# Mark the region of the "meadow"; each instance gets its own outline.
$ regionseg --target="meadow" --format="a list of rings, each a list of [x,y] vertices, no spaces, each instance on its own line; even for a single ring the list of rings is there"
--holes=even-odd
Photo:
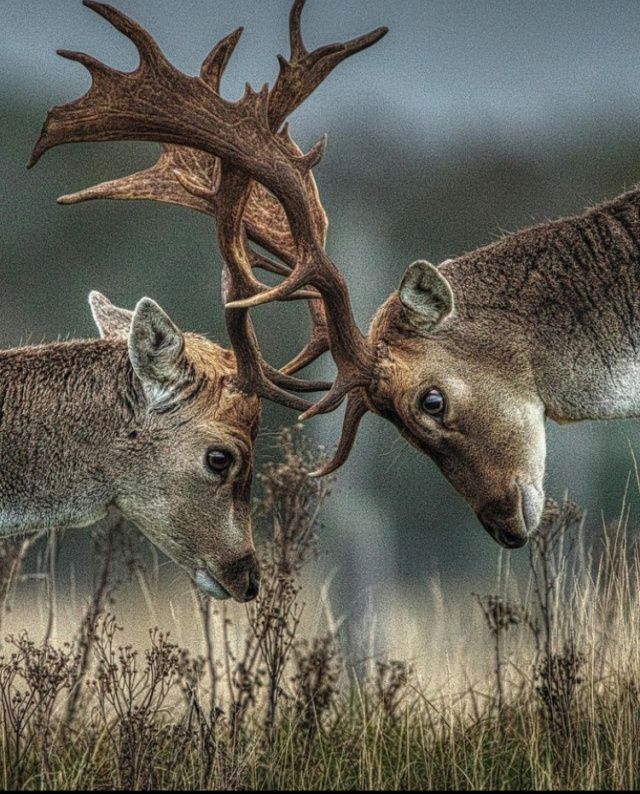
[[[74,540],[53,534],[44,547],[34,537],[4,542],[0,562],[0,597],[4,640],[0,670],[0,784],[4,790],[569,790],[634,790],[640,783],[640,550],[623,504],[622,518],[587,543],[581,533],[582,511],[568,500],[548,504],[544,524],[529,548],[529,573],[524,591],[504,559],[493,593],[470,595],[457,620],[448,605],[432,606],[438,630],[424,640],[432,651],[429,665],[384,656],[355,660],[348,650],[349,621],[332,616],[327,589],[310,583],[308,575],[322,549],[321,512],[332,486],[305,476],[323,453],[310,447],[298,427],[281,434],[279,460],[264,467],[254,514],[262,536],[263,593],[257,604],[246,607],[213,604],[180,579],[182,603],[158,592],[163,566],[146,550],[138,535],[114,519],[95,530],[92,587],[83,592],[57,569],[61,545]],[[409,632],[411,604],[397,605],[398,632]],[[18,625],[30,626],[30,632],[10,633]]]

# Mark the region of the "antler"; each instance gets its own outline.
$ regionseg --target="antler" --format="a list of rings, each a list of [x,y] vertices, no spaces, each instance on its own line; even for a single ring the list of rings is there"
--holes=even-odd
[[[220,160],[205,152],[181,146],[162,144],[160,159],[153,167],[133,175],[107,182],[58,199],[59,204],[68,205],[96,199],[133,200],[153,200],[181,205],[217,218],[220,180]],[[260,185],[255,183],[254,192],[245,217],[249,237],[286,262],[292,256],[290,237],[285,215],[277,201]],[[204,62],[199,76],[218,94],[222,76],[242,33],[242,29],[238,29],[220,42]],[[255,265],[280,275],[288,275],[290,270],[256,254],[254,258]],[[71,53],[62,53],[67,57],[76,56]]]
[[[146,31],[110,6],[86,0],[85,5],[102,15],[135,43],[141,55],[138,70],[129,74],[115,71],[85,54],[61,52],[64,57],[81,62],[92,73],[93,85],[83,99],[51,110],[29,165],[34,165],[46,150],[59,144],[77,141],[154,140],[165,145],[159,163],[148,171],[61,199],[65,204],[93,198],[149,198],[183,204],[218,217],[219,240],[226,266],[225,283],[230,334],[238,356],[240,384],[249,391],[306,411],[305,418],[336,409],[349,392],[367,384],[374,354],[355,323],[345,283],[324,250],[327,224],[311,171],[323,156],[325,140],[304,156],[289,137],[288,129],[275,133],[287,114],[308,96],[340,61],[378,41],[387,32],[384,28],[346,44],[329,45],[309,54],[302,41],[299,22],[305,0],[296,0],[291,17],[291,60],[280,59],[280,74],[270,94],[266,87],[257,94],[249,88],[239,103],[226,102],[218,93],[220,78],[241,32],[237,31],[218,44],[205,63],[200,78],[187,77],[170,64]],[[261,358],[247,309],[268,301],[322,296],[326,318],[315,300],[314,333],[310,346],[285,371],[294,372],[321,354],[328,335],[338,375],[327,396],[313,407],[282,389],[309,389],[319,384],[304,384],[268,366]],[[350,401],[341,449],[350,446],[365,404],[358,390]],[[273,290],[259,283],[252,273],[256,265],[287,275],[285,281]],[[258,242],[290,267],[284,268],[249,250],[248,237]],[[255,189],[253,179],[262,185]]]

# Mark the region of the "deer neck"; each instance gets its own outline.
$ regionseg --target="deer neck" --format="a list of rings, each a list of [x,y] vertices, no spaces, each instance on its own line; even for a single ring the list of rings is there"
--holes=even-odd
[[[0,353],[0,532],[2,536],[57,527],[85,527],[104,517],[113,501],[114,467],[118,466],[117,441],[126,433],[135,411],[135,387],[125,342],[95,340],[17,349]]]
[[[457,299],[457,323],[474,336],[494,340],[495,357],[510,360],[516,355],[529,361],[533,381],[551,419],[562,422],[640,416],[640,192],[639,188],[576,217],[545,224],[514,234],[497,243],[444,264],[441,270],[450,281]]]

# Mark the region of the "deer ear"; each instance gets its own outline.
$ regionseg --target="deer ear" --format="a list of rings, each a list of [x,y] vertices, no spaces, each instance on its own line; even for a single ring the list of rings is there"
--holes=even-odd
[[[133,317],[133,312],[116,307],[103,295],[96,291],[92,291],[89,297],[89,301],[93,317],[102,339],[127,339],[129,334]]]
[[[179,387],[184,371],[182,366],[184,358],[184,335],[157,303],[148,298],[143,298],[136,306],[128,339],[129,355],[134,371],[141,381],[148,399],[154,403]]]
[[[454,298],[452,290],[448,282],[435,266],[422,260],[413,263],[405,273],[399,291],[399,298],[404,307],[408,322],[418,330],[424,332],[431,332],[452,314],[454,307]]]

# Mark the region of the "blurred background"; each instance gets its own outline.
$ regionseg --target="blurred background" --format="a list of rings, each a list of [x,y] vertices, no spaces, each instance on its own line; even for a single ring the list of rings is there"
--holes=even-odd
[[[392,30],[379,45],[341,66],[293,118],[293,136],[306,149],[327,131],[330,147],[316,174],[331,223],[329,250],[348,280],[359,321],[364,330],[375,310],[398,284],[405,267],[417,257],[437,262],[487,243],[507,231],[568,214],[623,191],[640,179],[640,5],[635,0],[513,3],[506,0],[407,0],[393,4],[379,0],[310,0],[303,19],[309,46],[346,39],[385,24]],[[211,220],[190,211],[156,204],[95,203],[65,209],[56,205],[57,196],[136,170],[155,161],[156,146],[137,144],[75,145],[50,152],[32,173],[24,168],[49,106],[80,97],[90,84],[83,68],[56,57],[56,48],[81,49],[121,69],[136,68],[135,48],[77,0],[3,0],[0,33],[0,259],[0,344],[7,348],[24,342],[96,336],[87,303],[89,290],[98,289],[130,309],[143,294],[156,298],[182,327],[226,343],[219,291],[220,264]],[[429,633],[428,592],[439,581],[445,601],[490,588],[501,553],[431,462],[404,446],[391,426],[372,416],[365,420],[358,446],[340,475],[324,518],[326,555],[317,564],[318,583],[330,580],[334,611],[352,616],[385,615],[391,602],[424,613],[419,631]],[[257,86],[277,76],[276,52],[287,53],[288,0],[193,0],[118,0],[118,6],[149,28],[173,63],[193,75],[215,42],[241,24],[247,28],[222,87],[227,98],[240,98],[246,80]],[[629,481],[629,505],[638,500],[632,453],[640,447],[639,423],[632,421],[549,429],[548,493],[560,497],[566,491],[587,510],[586,531],[618,517]],[[268,359],[283,363],[303,344],[307,315],[299,306],[271,306],[254,313]],[[263,459],[273,450],[273,431],[296,420],[291,413],[267,404],[259,453]],[[310,421],[307,432],[329,448],[337,441],[341,416]],[[80,534],[62,562],[80,568],[88,547]],[[330,361],[315,368],[324,376],[331,376]],[[527,560],[516,554],[511,562],[517,568]]]

